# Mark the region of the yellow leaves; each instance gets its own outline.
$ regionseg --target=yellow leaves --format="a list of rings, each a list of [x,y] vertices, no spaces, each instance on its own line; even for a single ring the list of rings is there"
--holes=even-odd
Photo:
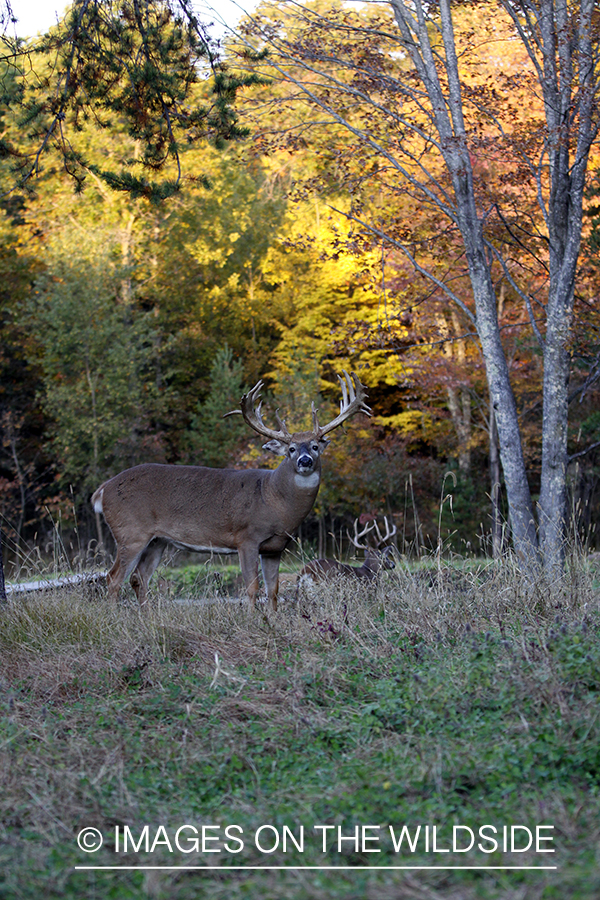
[[[191,243],[183,244],[190,255],[199,265],[204,266],[215,265],[213,266],[221,267],[225,265],[228,257],[228,254],[224,246],[217,244],[211,244],[201,240]]]
[[[422,431],[428,429],[432,424],[432,418],[430,414],[419,410],[407,410],[400,413],[389,416],[377,416],[372,420],[377,424],[390,428],[402,434],[418,431]]]

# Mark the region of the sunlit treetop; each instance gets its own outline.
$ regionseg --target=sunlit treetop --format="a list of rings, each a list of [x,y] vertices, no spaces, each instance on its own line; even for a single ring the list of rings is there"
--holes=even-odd
[[[32,43],[4,40],[4,69],[11,72],[14,82],[8,97],[5,89],[3,101],[14,111],[31,144],[27,154],[4,145],[4,155],[11,154],[18,160],[15,173],[21,185],[40,172],[46,151],[59,150],[67,171],[73,178],[80,189],[89,170],[116,189],[157,201],[177,191],[183,178],[181,149],[204,139],[217,144],[245,136],[233,106],[239,87],[257,82],[256,75],[233,75],[219,56],[219,48],[195,14],[189,0],[76,0],[57,27]],[[73,136],[89,123],[99,128],[124,128],[137,147],[136,157],[125,162],[121,172],[107,171],[89,161],[77,146]],[[152,181],[152,173],[163,172],[162,181]],[[203,181],[201,172],[193,175]]]

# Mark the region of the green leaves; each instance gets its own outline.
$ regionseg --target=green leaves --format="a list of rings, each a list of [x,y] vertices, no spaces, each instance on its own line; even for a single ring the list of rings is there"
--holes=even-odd
[[[223,419],[224,413],[238,407],[240,398],[247,389],[243,383],[243,364],[238,360],[234,360],[232,350],[226,345],[216,354],[211,371],[209,395],[203,404],[198,404],[196,414],[192,416],[190,439],[190,443],[195,454],[200,454],[196,464],[221,467],[227,464],[237,444],[247,433],[247,427],[242,419],[236,416]]]
[[[56,242],[51,276],[40,280],[36,292],[26,307],[30,326],[35,333],[42,352],[41,361],[45,394],[43,403],[54,424],[54,451],[57,457],[61,486],[74,485],[76,492],[90,490],[116,467],[121,467],[119,457],[131,460],[131,453],[149,452],[142,438],[152,401],[153,390],[148,361],[152,335],[149,319],[122,296],[127,292],[127,272],[111,252],[110,237],[99,232],[94,240],[90,237],[86,253],[75,254],[72,242],[80,235],[77,229]]]
[[[258,75],[232,74],[219,58],[217,48],[186,0],[75,0],[64,20],[47,34],[35,48],[15,49],[11,53],[18,61],[26,54],[35,53],[35,76],[29,75],[29,66],[24,66],[21,73],[22,102],[15,107],[19,109],[19,122],[32,139],[31,153],[21,160],[20,178],[23,182],[38,173],[43,155],[52,148],[59,153],[79,189],[85,180],[89,160],[78,146],[77,133],[91,125],[97,129],[122,127],[138,148],[134,159],[127,165],[153,171],[165,170],[171,177],[152,185],[131,172],[117,173],[95,165],[93,172],[113,188],[157,202],[174,194],[183,176],[180,146],[208,139],[219,144],[245,136],[247,130],[239,127],[234,105],[239,86],[258,83]]]
[[[151,182],[144,178],[138,177],[127,171],[123,171],[118,174],[105,170],[95,164],[88,164],[87,168],[101,179],[113,190],[128,193],[132,199],[144,198],[154,204],[158,204],[177,193],[180,188],[179,182],[166,180],[158,183]],[[208,179],[204,179],[204,183],[208,186]]]

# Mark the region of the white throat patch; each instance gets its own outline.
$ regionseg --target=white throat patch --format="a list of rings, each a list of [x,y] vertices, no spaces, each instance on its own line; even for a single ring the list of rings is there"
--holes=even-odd
[[[320,475],[318,472],[314,472],[306,476],[295,474],[294,479],[295,485],[300,488],[312,489],[319,485],[320,481]]]

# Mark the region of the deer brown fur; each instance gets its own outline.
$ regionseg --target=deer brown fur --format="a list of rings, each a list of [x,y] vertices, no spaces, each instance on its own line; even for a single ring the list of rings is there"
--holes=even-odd
[[[298,589],[307,582],[317,582],[340,575],[352,579],[359,579],[374,580],[382,569],[395,569],[391,546],[383,547],[396,533],[396,526],[390,527],[386,516],[384,518],[386,533],[382,535],[376,521],[367,524],[362,532],[358,533],[358,518],[354,523],[355,537],[347,533],[350,540],[356,548],[365,551],[365,560],[361,566],[353,566],[331,558],[322,558],[312,561],[304,566],[298,577]],[[373,539],[373,534],[377,535],[373,547],[365,543],[360,543],[360,539],[368,535]]]
[[[116,559],[107,577],[109,598],[115,601],[125,579],[129,577],[141,607],[146,603],[148,583],[168,544],[191,550],[237,550],[250,605],[254,608],[258,589],[258,564],[260,560],[270,608],[276,611],[280,557],[295,531],[311,510],[318,492],[321,476],[321,455],[328,442],[324,436],[359,411],[370,414],[366,401],[366,390],[355,375],[344,373],[345,379],[339,378],[342,390],[340,414],[325,426],[319,426],[313,403],[313,431],[290,433],[277,414],[278,431],[267,428],[255,403],[260,394],[262,381],[242,397],[240,413],[251,428],[269,439],[264,447],[285,457],[276,469],[237,470],[190,466],[143,464],[124,471],[102,484],[92,496],[95,512],[102,512],[116,542]]]

